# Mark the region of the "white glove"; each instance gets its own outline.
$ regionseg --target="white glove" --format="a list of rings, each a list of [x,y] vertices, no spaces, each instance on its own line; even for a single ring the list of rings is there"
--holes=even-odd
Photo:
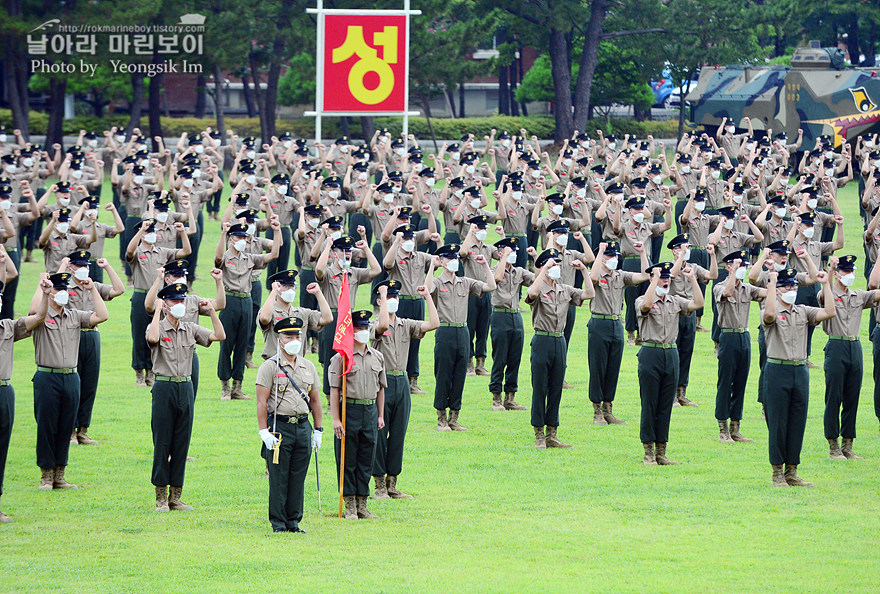
[[[318,450],[320,449],[322,441],[322,437],[323,433],[314,429],[312,436],[312,445],[313,449]]]
[[[279,441],[268,429],[262,429],[258,432],[264,444],[267,449],[272,450]]]

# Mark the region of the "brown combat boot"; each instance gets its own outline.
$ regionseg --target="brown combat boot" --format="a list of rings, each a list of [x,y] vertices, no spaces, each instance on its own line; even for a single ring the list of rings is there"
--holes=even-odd
[[[168,512],[170,508],[169,507],[169,502],[167,494],[167,486],[155,486],[156,501],[155,512]]]
[[[391,498],[395,499],[408,498],[412,498],[412,495],[410,495],[397,489],[396,483],[397,481],[397,476],[387,475],[387,491]]]
[[[461,425],[458,420],[460,411],[456,410],[450,409],[450,415],[448,423],[449,428],[454,431],[468,431],[468,429]]]
[[[813,483],[805,481],[797,476],[797,466],[786,464],[784,474],[785,479],[789,486],[810,487],[814,487]]]
[[[843,445],[841,450],[844,456],[848,459],[864,459],[858,455],[853,452],[853,438],[842,438]]]
[[[701,317],[697,317],[696,320],[696,331],[699,332],[708,332],[711,331],[702,326],[701,321]]]
[[[740,425],[741,421],[730,420],[730,436],[735,442],[746,443],[751,443],[755,441],[750,438],[743,436],[740,432]]]
[[[147,387],[152,387],[155,382],[155,376],[151,368],[144,371],[144,382]]]
[[[55,471],[54,468],[50,469],[41,468],[41,479],[39,487],[40,490],[53,490],[54,476]]]
[[[722,421],[718,421],[719,433],[719,440],[721,443],[730,444],[735,443],[728,428],[728,422],[725,420]]]
[[[572,389],[575,387],[565,380],[564,379],[562,387],[565,390]]]
[[[603,413],[603,417],[608,424],[624,424],[627,422],[618,418],[613,415],[613,402],[604,402],[603,405],[604,409]]]
[[[608,423],[605,418],[603,408],[603,403],[592,403],[594,411],[593,424],[600,425],[607,425]]]
[[[467,369],[466,376],[470,377],[476,375],[474,362],[473,358],[469,358]]]
[[[0,524],[5,524],[12,523],[15,521],[11,517],[1,511],[0,511]],[[0,510],[2,510],[2,508],[0,508]]]
[[[139,368],[136,372],[136,385],[139,387],[146,387],[145,378],[145,371]]]
[[[193,507],[184,503],[181,501],[182,487],[170,486],[170,496],[168,504],[170,510],[181,511],[193,511]]]
[[[77,428],[74,428],[70,438],[70,445],[78,445],[77,434]]]
[[[409,376],[410,384],[410,393],[412,394],[423,395],[427,393],[419,387],[417,381],[419,376]]]
[[[658,465],[675,465],[680,464],[676,461],[669,460],[666,455],[667,443],[663,442],[655,442],[656,450],[656,461]]]
[[[514,391],[505,393],[505,398],[503,406],[505,410],[527,410],[527,407],[519,404],[514,400],[515,395]]]
[[[680,407],[681,405],[679,398],[681,394],[682,388],[681,386],[677,386],[675,396],[673,400],[673,408],[676,407]]]
[[[382,476],[374,476],[375,487],[373,495],[375,499],[390,499],[390,496],[387,490],[386,485],[386,480],[384,475]]]
[[[546,449],[546,441],[544,431],[544,427],[543,426],[539,427],[534,427],[535,435],[535,442],[534,447],[537,449]]]
[[[643,464],[646,465],[657,465],[656,457],[653,442],[643,442],[644,451]]]
[[[494,411],[501,411],[505,410],[505,406],[502,402],[501,395],[500,393],[492,393],[492,402],[491,409]]]
[[[76,433],[76,438],[78,443],[84,445],[98,445],[98,441],[91,438],[87,435],[87,431],[88,427],[79,427]]]
[[[66,467],[60,465],[55,467],[55,472],[53,482],[53,489],[78,489],[78,486],[70,483],[66,481],[64,476]]]
[[[251,397],[243,393],[242,386],[242,380],[238,380],[234,379],[233,382],[231,394],[231,398],[237,400],[251,400]]]
[[[788,483],[785,478],[783,470],[783,465],[772,465],[773,472],[772,475],[772,485],[775,487],[789,487]]]
[[[678,401],[681,406],[693,406],[695,407],[699,405],[689,400],[686,395],[687,386],[679,386]]]
[[[369,511],[366,506],[367,500],[367,496],[356,496],[356,511],[358,519],[378,519],[379,517]]]
[[[475,373],[479,376],[489,376],[491,375],[490,371],[486,369],[485,364],[486,357],[477,357],[476,360]]]
[[[351,520],[358,520],[357,506],[355,496],[344,496],[343,498],[345,505],[344,519]]]
[[[836,438],[828,438],[829,450],[829,458],[836,460],[845,460],[846,457],[841,450],[840,446]]]
[[[438,423],[437,428],[438,431],[452,431],[447,421],[446,413],[445,409],[443,410],[437,410]]]
[[[633,331],[628,331],[627,334],[627,339],[626,346],[634,346],[636,345],[636,341],[635,332]]]
[[[557,437],[557,431],[558,427],[547,426],[547,434],[545,440],[548,448],[571,448],[572,445],[561,442]]]
[[[226,401],[231,400],[231,392],[228,380],[222,380],[221,385],[221,401]]]
[[[251,352],[247,352],[246,354],[246,358],[245,367],[248,369],[255,369],[258,367],[253,361],[253,353]]]
[[[31,249],[26,250],[26,255],[24,261],[27,262],[35,262],[35,260],[33,257],[33,250]]]

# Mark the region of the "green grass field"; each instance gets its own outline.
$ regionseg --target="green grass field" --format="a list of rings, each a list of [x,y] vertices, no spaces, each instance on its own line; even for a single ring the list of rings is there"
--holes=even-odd
[[[635,348],[626,348],[615,410],[627,425],[594,427],[587,392],[586,335],[587,307],[579,312],[566,378],[576,387],[563,393],[560,438],[574,445],[570,450],[535,451],[528,412],[491,412],[486,377],[467,379],[462,417],[467,433],[438,433],[432,405],[433,338],[422,341],[422,386],[430,395],[414,397],[401,488],[415,496],[412,500],[370,502],[380,520],[351,522],[336,519],[336,481],[330,433],[319,455],[324,512],[319,514],[313,458],[306,485],[305,535],[269,533],[266,482],[253,402],[220,402],[216,372],[217,346],[200,350],[201,378],[184,498],[196,511],[156,514],[151,476],[150,390],[136,387],[130,365],[129,292],[109,304],[110,320],[101,327],[103,347],[102,375],[90,435],[101,442],[99,446],[72,446],[67,478],[81,487],[76,491],[38,491],[31,379],[35,365],[31,339],[16,344],[14,383],[17,394],[17,413],[7,467],[3,508],[16,522],[0,526],[0,591],[140,591],[175,592],[234,591],[653,591],[823,591],[836,584],[844,591],[877,591],[878,579],[880,440],[872,406],[871,351],[865,314],[861,332],[867,366],[855,449],[865,461],[829,461],[822,426],[824,376],[821,369],[811,371],[811,403],[800,474],[817,485],[812,489],[773,489],[770,484],[766,431],[756,399],[758,314],[752,308],[752,365],[742,430],[754,444],[719,445],[714,412],[716,365],[709,334],[698,333],[688,394],[700,407],[673,409],[669,453],[681,466],[644,467],[638,435],[639,403]],[[841,194],[847,221],[846,253],[858,254],[860,271],[864,264],[854,183]],[[27,307],[41,264],[23,264],[17,310]],[[205,279],[219,232],[217,222],[206,229],[199,272]],[[528,346],[520,375],[520,403],[530,403]],[[825,334],[816,330],[812,360],[821,367]],[[211,279],[195,282],[199,295],[213,294]],[[245,375],[247,393],[254,395],[255,369]],[[116,270],[116,241],[106,249]],[[531,339],[530,319],[526,316],[526,341]],[[367,305],[366,291],[360,291],[359,303]]]

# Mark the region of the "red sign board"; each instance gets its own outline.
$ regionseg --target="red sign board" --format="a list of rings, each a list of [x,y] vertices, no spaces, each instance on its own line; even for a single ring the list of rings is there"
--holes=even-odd
[[[402,15],[336,14],[325,14],[324,49],[323,112],[402,111],[406,110],[406,66],[408,58],[406,36],[407,17]]]

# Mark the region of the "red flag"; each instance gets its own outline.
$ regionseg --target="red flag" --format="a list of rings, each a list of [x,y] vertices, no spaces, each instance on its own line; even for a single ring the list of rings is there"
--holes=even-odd
[[[353,341],[354,332],[352,322],[349,292],[348,275],[343,273],[343,280],[339,295],[339,300],[337,306],[338,313],[333,345],[333,350],[341,355],[343,359],[343,375],[348,374],[351,369],[353,360]]]

